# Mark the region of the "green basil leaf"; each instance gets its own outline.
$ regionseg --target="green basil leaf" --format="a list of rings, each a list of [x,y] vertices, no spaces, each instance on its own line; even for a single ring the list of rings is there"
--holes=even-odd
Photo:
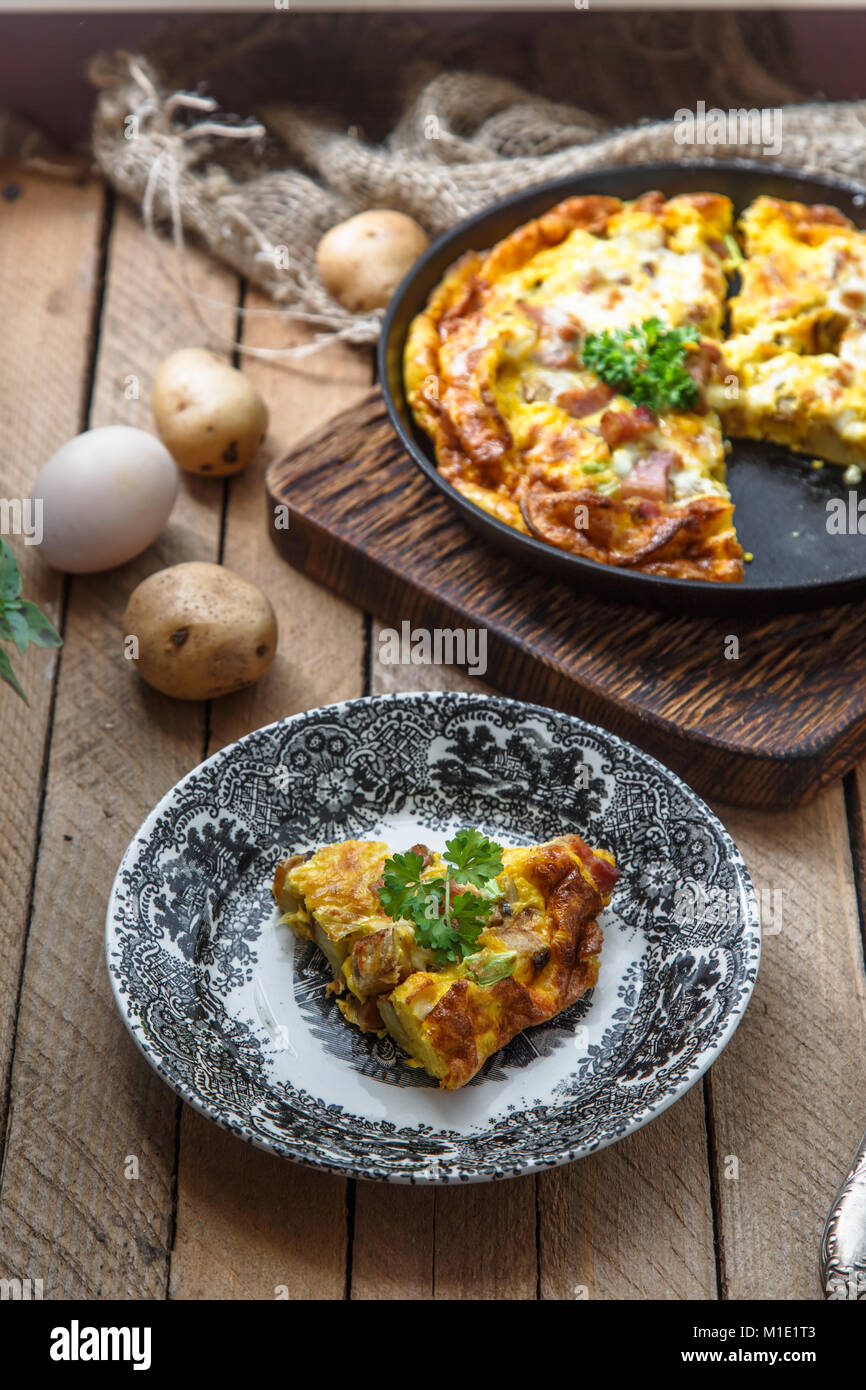
[[[26,621],[29,633],[29,640],[38,646],[45,648],[57,648],[63,645],[63,640],[51,622],[33,602],[25,599],[21,601],[21,610]]]
[[[17,607],[10,607],[5,610],[5,616],[14,641],[19,653],[23,653],[27,648],[30,637],[30,633],[28,621],[21,609]]]
[[[19,568],[14,554],[8,544],[0,537],[0,599],[14,599],[18,597],[21,591],[21,581]]]
[[[25,704],[29,704],[26,696],[14,672],[9,658],[7,654],[4,650],[0,649],[0,680],[2,680],[12,687],[20,697],[24,700]]]

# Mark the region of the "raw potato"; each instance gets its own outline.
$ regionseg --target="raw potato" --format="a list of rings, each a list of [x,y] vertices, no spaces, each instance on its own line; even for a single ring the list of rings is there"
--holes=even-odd
[[[198,700],[222,696],[258,681],[272,664],[277,644],[277,621],[267,596],[256,586],[223,566],[204,562],[187,562],[159,571],[145,579],[131,594],[123,622],[124,642],[130,637],[138,638],[137,668],[142,678],[159,691],[179,699]]]
[[[152,396],[152,409],[160,437],[180,468],[188,472],[214,477],[234,474],[246,467],[264,440],[268,425],[268,412],[263,400],[242,373],[205,349],[189,348],[175,352],[161,363],[155,374]]]
[[[359,214],[331,228],[318,243],[317,266],[322,283],[331,295],[352,312],[366,311],[386,306],[400,281],[429,244],[427,235],[417,222],[403,213],[387,210],[371,210]]]

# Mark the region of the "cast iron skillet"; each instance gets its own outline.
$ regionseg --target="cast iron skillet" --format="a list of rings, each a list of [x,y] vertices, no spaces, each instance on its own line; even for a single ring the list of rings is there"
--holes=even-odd
[[[774,445],[735,440],[728,460],[729,487],[736,506],[737,533],[745,551],[755,554],[740,584],[689,581],[643,574],[581,558],[514,530],[467,500],[438,473],[431,441],[413,423],[403,391],[402,356],[409,324],[449,265],[466,250],[486,248],[570,194],[595,193],[631,199],[653,188],[668,195],[709,190],[730,196],[737,214],[759,194],[837,207],[861,227],[866,226],[866,192],[837,181],[799,175],[766,162],[702,160],[614,167],[569,176],[520,192],[467,219],[437,239],[402,281],[389,305],[379,343],[379,374],[390,418],[409,455],[472,527],[525,564],[553,573],[606,598],[686,612],[725,613],[740,611],[776,613],[850,600],[866,592],[866,534],[828,534],[826,501],[841,496],[849,507],[866,494],[866,482],[857,490],[842,483],[842,469],[828,464],[817,472],[809,459]]]

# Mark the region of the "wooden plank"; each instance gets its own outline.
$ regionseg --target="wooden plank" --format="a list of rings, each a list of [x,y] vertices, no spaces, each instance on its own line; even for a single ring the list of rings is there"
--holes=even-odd
[[[861,761],[845,781],[846,807],[853,866],[860,917],[864,954],[866,954],[866,761]]]
[[[533,1176],[495,1183],[443,1189],[437,1193],[435,1214],[434,1293],[438,1300],[531,1300],[537,1297],[538,1273],[537,1249],[536,1180]]]
[[[370,355],[337,346],[291,366],[244,358],[243,367],[268,403],[271,419],[268,443],[246,472],[231,481],[223,558],[226,565],[261,586],[275,605],[280,631],[278,655],[266,678],[253,688],[212,704],[210,752],[249,731],[301,710],[363,693],[364,624],[361,613],[289,568],[268,541],[262,474],[269,460],[367,389],[371,376]],[[181,1133],[176,1240],[172,1259],[171,1296],[178,1298],[271,1298],[275,1296],[298,1299],[343,1297],[346,1277],[347,1213],[346,1181],[274,1158],[220,1132],[204,1118],[185,1107]],[[245,320],[245,342],[257,347],[280,347],[288,341],[284,324],[270,318],[252,317]],[[258,295],[250,297],[250,308],[274,307]]]
[[[365,1182],[356,1184],[350,1294],[353,1300],[430,1300],[434,1294],[435,1228],[437,1207],[442,1195],[441,1190]]]
[[[278,655],[265,680],[253,688],[214,703],[211,714],[211,752],[252,729],[303,710],[363,693],[364,625],[360,610],[290,569],[270,542],[263,476],[270,463],[346,406],[366,393],[373,372],[369,354],[339,345],[287,364],[255,358],[244,359],[243,368],[267,402],[270,414],[269,436],[261,454],[243,474],[231,480],[223,557],[225,564],[264,588],[276,610],[280,631]],[[244,340],[252,347],[283,347],[291,340],[284,322],[252,316],[245,321]],[[249,296],[250,309],[274,308],[273,304],[257,294]]]
[[[0,434],[4,445],[0,461],[0,498],[25,501],[41,464],[82,425],[86,399],[90,330],[95,309],[103,196],[98,182],[72,187],[26,173],[12,164],[0,165],[0,300],[5,328],[0,339]],[[13,662],[29,700],[29,709],[7,686],[0,687],[0,765],[3,769],[4,792],[0,809],[0,921],[0,1134],[5,1133],[5,1109],[15,1016],[29,912],[43,776],[43,766],[57,655],[33,648]],[[22,537],[6,536],[20,565],[25,595],[36,602],[59,624],[63,577],[47,568]]]
[[[499,1183],[450,1188],[387,1187],[365,1182],[357,1185],[351,1297],[366,1300],[401,1299],[476,1300],[536,1298],[538,1273],[536,1253],[536,1179],[529,1177]]]
[[[741,849],[764,902],[764,953],[754,996],[736,1036],[710,1073],[724,1293],[730,1299],[808,1299],[820,1297],[817,1274],[818,1243],[835,1189],[847,1171],[863,1129],[863,1060],[866,1055],[866,983],[843,792],[839,787],[821,794],[808,809],[773,815],[722,808],[719,813]],[[772,893],[779,895],[773,921]]]
[[[170,1297],[183,1300],[242,1299],[340,1299],[344,1291],[346,1233],[344,1181],[289,1164],[284,1160],[249,1148],[185,1105],[182,1115],[177,1204],[178,1226],[171,1262]]]
[[[541,1296],[546,1299],[665,1300],[710,1299],[717,1297],[713,1229],[702,1088],[699,1083],[680,1101],[640,1131],[596,1155],[539,1177]]]
[[[66,648],[62,659],[31,928],[22,991],[0,1219],[0,1240],[10,1274],[44,1278],[45,1298],[152,1298],[166,1295],[178,1103],[130,1042],[111,997],[104,961],[102,927],[111,880],[127,843],[152,804],[203,755],[204,708],[176,703],[143,686],[122,656],[122,617],[128,593],[147,573],[180,560],[215,557],[220,529],[222,488],[186,482],[168,528],[154,547],[121,570],[70,581]],[[110,242],[91,422],[151,426],[148,400],[153,370],[165,353],[202,337],[184,298],[174,289],[133,214],[119,205]],[[224,327],[232,329],[237,279],[191,253],[190,273],[199,290],[228,301]],[[36,376],[28,408],[42,410],[42,379]],[[127,1178],[129,1157],[138,1160],[138,1178]]]
[[[655,754],[703,794],[745,805],[786,807],[809,798],[854,765],[866,744],[866,601],[770,618],[751,612],[732,618],[735,605],[749,605],[748,589],[719,583],[712,592],[721,616],[670,614],[603,601],[590,585],[579,587],[536,570],[472,533],[407,456],[390,425],[380,393],[375,393],[335,422],[299,456],[278,461],[267,479],[274,500],[292,501],[293,525],[275,534],[291,564],[395,626],[401,615],[426,628],[468,626],[488,631],[489,682],[508,695],[556,707],[601,724]]]

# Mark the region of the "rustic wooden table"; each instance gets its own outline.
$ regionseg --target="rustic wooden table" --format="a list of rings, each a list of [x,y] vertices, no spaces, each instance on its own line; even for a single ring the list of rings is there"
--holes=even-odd
[[[716,807],[744,853],[759,891],[778,901],[753,1002],[731,1045],[702,1083],[645,1129],[598,1155],[535,1178],[457,1189],[421,1190],[352,1182],[306,1170],[253,1150],[181,1104],[138,1055],[112,1002],[103,959],[103,920],[110,884],[126,844],[153,803],[201,758],[249,730],[296,711],[390,686],[395,670],[410,688],[425,671],[378,666],[374,623],[285,566],[266,539],[261,477],[267,461],[363,393],[372,378],[371,356],[335,347],[291,369],[251,357],[244,366],[270,404],[272,427],[264,456],[230,485],[186,480],[170,525],[156,546],[120,572],[68,580],[46,569],[33,549],[13,541],[29,593],[63,626],[65,646],[57,659],[32,649],[19,664],[30,708],[0,687],[0,1145],[0,1275],[43,1280],[45,1298],[205,1299],[326,1298],[818,1298],[817,1247],[828,1204],[866,1122],[862,1086],[866,1041],[866,984],[856,887],[864,887],[866,766],[800,810],[766,814]],[[63,441],[86,427],[121,422],[150,429],[149,393],[154,368],[168,351],[203,341],[203,330],[129,208],[113,200],[98,182],[73,187],[6,168],[0,178],[0,439],[0,496],[26,497],[37,468]],[[186,559],[222,560],[267,590],[281,620],[280,656],[261,685],[207,707],[173,703],[142,685],[121,656],[121,619],[129,592],[148,572]],[[221,266],[190,252],[190,273],[209,319],[231,334],[238,305],[266,307]],[[267,316],[250,316],[242,329],[250,345],[283,346],[287,330]],[[458,674],[438,668],[428,684],[471,684]]]

